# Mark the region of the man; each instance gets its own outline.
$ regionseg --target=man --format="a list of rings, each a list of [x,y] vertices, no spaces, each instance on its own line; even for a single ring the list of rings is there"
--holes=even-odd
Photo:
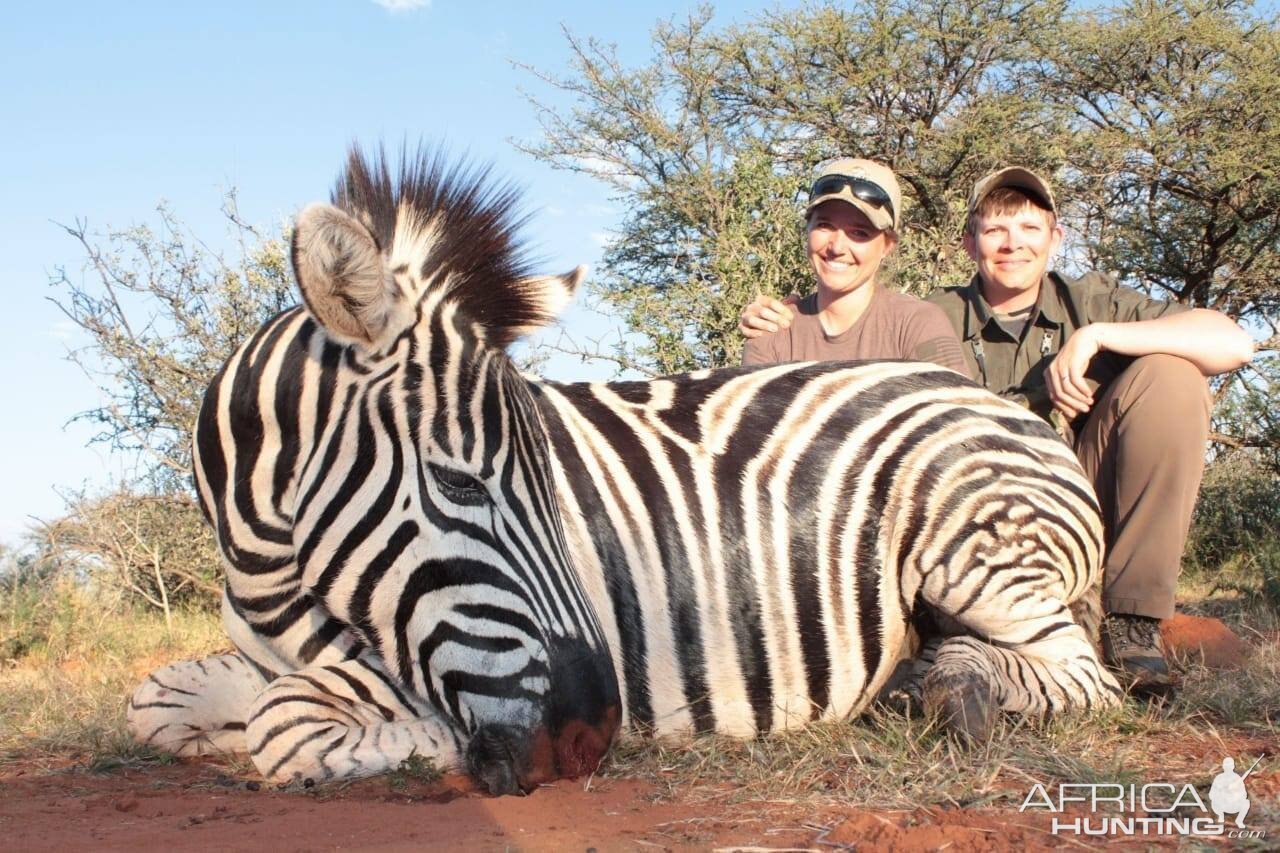
[[[978,270],[968,285],[935,291],[928,300],[942,309],[961,340],[965,359],[976,378],[991,390],[1015,399],[1058,424],[1096,487],[1106,529],[1103,644],[1107,660],[1138,694],[1163,693],[1172,685],[1158,623],[1173,614],[1176,579],[1203,468],[1211,402],[1204,377],[1236,369],[1253,357],[1251,338],[1223,314],[1150,299],[1095,271],[1071,283],[1047,269],[1063,239],[1050,184],[1029,170],[1011,166],[984,177],[972,189],[963,244]],[[742,327],[762,328],[756,318],[744,312]]]
[[[814,179],[806,209],[805,250],[815,277],[815,291],[795,303],[797,316],[776,334],[753,336],[744,347],[743,364],[883,358],[927,360],[971,376],[955,334],[941,310],[917,298],[887,290],[876,279],[882,263],[895,249],[902,208],[900,189],[892,170],[882,164],[854,158],[840,158],[825,164]],[[759,296],[754,304],[764,307],[772,300]]]

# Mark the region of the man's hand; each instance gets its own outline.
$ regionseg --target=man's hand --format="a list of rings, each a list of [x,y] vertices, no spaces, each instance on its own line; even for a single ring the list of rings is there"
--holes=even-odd
[[[758,295],[741,312],[739,328],[746,338],[754,338],[789,327],[796,312],[792,307],[801,299],[797,294],[791,294],[780,300],[764,295]]]
[[[1061,350],[1046,369],[1045,379],[1048,392],[1055,409],[1061,412],[1069,421],[1091,409],[1094,403],[1093,393],[1084,376],[1092,360],[1103,349],[1099,334],[1102,323],[1083,327],[1068,337]]]

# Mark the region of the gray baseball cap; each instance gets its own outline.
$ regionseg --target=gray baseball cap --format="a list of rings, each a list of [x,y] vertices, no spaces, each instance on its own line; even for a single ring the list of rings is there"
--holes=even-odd
[[[901,220],[902,207],[900,187],[893,171],[885,165],[861,158],[840,158],[824,164],[815,176],[805,214],[806,218],[816,206],[831,200],[840,200],[852,205],[866,216],[873,226],[880,230],[897,229]]]
[[[1049,183],[1034,172],[1024,167],[1013,166],[1004,168],[989,174],[976,182],[969,197],[968,204],[967,218],[971,218],[984,199],[996,189],[1007,187],[1019,189],[1032,194],[1044,201],[1056,216],[1056,203]]]

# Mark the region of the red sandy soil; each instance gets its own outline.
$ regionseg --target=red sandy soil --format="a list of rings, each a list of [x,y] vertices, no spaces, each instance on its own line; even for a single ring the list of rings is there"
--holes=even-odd
[[[1050,835],[1050,814],[1037,810],[920,808],[912,811],[870,811],[855,804],[814,806],[792,803],[727,803],[727,797],[662,797],[653,782],[628,779],[566,780],[540,788],[527,797],[486,797],[460,776],[434,782],[386,777],[302,790],[279,790],[206,759],[175,764],[95,774],[73,766],[55,770],[18,763],[0,772],[0,850],[217,850],[221,851],[420,850],[524,850],[528,851],[765,849],[926,851],[1051,850],[1076,841]],[[1201,741],[1149,744],[1169,768],[1203,773],[1206,785],[1224,755],[1273,757],[1248,780],[1249,795],[1257,803],[1268,802],[1274,815],[1280,789],[1280,732],[1268,737],[1233,737],[1207,729]],[[1178,655],[1198,654],[1210,664],[1239,662],[1243,653],[1213,619],[1166,625],[1166,634]],[[1079,839],[1117,847],[1116,839]],[[1028,789],[1009,790],[1014,802]],[[1280,826],[1271,825],[1267,834],[1280,836]]]
[[[981,809],[920,808],[911,811],[869,810],[855,805],[706,802],[694,797],[662,798],[653,783],[631,779],[565,780],[539,788],[529,796],[494,798],[482,795],[463,777],[451,777],[435,782],[381,778],[303,790],[281,790],[244,777],[234,778],[214,760],[193,760],[177,764],[94,774],[79,768],[10,770],[0,776],[0,850],[186,851],[458,850],[501,851],[724,850],[1037,851],[1104,843],[1108,848],[1139,849],[1177,846],[1149,838],[1127,846],[1118,839],[1058,838],[1050,833],[1051,815],[1035,808],[1019,814],[1016,805]],[[1224,754],[1275,756],[1280,749],[1280,733],[1269,737],[1232,737],[1150,744],[1152,753],[1164,756],[1168,766],[1200,773],[1206,785]],[[1260,768],[1247,782],[1251,800],[1271,815],[1251,815],[1251,826],[1279,835],[1280,768]],[[1018,803],[1029,788],[1009,782],[1010,803]]]
[[[186,762],[179,765],[94,775],[79,771],[9,775],[0,789],[0,847],[10,850],[262,850],[285,851],[352,850],[692,850],[716,848],[930,850],[946,845],[947,851],[1048,850],[1054,847],[1046,815],[1004,810],[965,811],[934,808],[905,812],[872,812],[853,807],[806,807],[793,804],[688,804],[657,800],[652,784],[633,780],[560,781],[524,797],[493,798],[480,795],[465,779],[452,777],[430,784],[412,780],[395,790],[385,778],[295,793],[228,778],[216,763]]]

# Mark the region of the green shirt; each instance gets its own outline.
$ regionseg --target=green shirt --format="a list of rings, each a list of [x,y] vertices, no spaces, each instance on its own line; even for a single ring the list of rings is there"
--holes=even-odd
[[[1127,322],[1148,320],[1188,310],[1183,304],[1155,300],[1130,288],[1118,287],[1113,277],[1094,271],[1070,282],[1052,271],[1042,279],[1037,304],[1020,340],[1009,334],[982,295],[978,275],[966,285],[937,290],[926,299],[940,307],[960,338],[964,355],[973,375],[991,391],[1018,400],[1047,420],[1052,409],[1043,374],[1068,337],[1083,326],[1098,322]],[[1086,375],[1092,388],[1110,383],[1133,359],[1106,351],[1094,358]]]

